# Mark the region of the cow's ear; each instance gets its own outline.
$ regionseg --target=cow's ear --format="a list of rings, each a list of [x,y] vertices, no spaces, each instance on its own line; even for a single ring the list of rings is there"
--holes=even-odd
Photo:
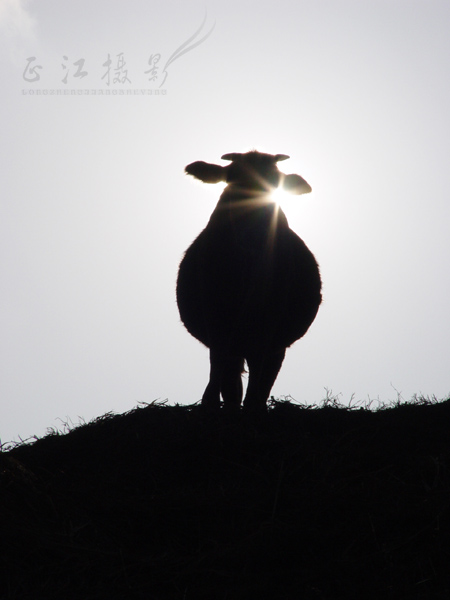
[[[296,174],[290,174],[284,176],[283,185],[283,189],[288,192],[299,195],[301,194],[310,193],[312,190],[311,186],[300,176]]]
[[[226,167],[201,161],[196,161],[185,167],[185,172],[190,175],[206,183],[216,183],[226,181]]]

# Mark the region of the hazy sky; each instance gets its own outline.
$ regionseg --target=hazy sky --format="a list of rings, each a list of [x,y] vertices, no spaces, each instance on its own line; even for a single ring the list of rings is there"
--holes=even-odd
[[[299,172],[312,186],[313,194],[289,199],[284,208],[292,228],[303,238],[320,263],[324,286],[324,302],[308,334],[290,349],[272,393],[312,404],[322,401],[327,387],[343,401],[377,399],[386,402],[419,393],[444,398],[450,393],[449,357],[450,239],[450,0],[334,0],[222,1],[0,0],[1,103],[0,124],[1,180],[0,435],[2,442],[44,432],[66,420],[90,419],[108,411],[123,412],[142,402],[168,398],[170,403],[192,403],[200,399],[209,375],[208,351],[182,328],[175,301],[176,270],[184,250],[204,227],[221,191],[184,176],[183,167],[196,159],[220,163],[221,154],[255,149],[292,156],[281,165],[285,172]],[[201,44],[182,54],[214,28]]]

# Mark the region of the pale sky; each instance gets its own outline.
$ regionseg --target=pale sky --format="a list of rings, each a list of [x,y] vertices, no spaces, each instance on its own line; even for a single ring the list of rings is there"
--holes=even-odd
[[[184,251],[206,224],[221,191],[184,176],[184,166],[198,159],[223,164],[221,154],[252,149],[291,155],[281,169],[302,175],[314,189],[310,195],[290,198],[283,206],[291,226],[307,244],[321,265],[324,301],[309,332],[289,350],[272,393],[310,404],[320,403],[329,389],[344,402],[378,400],[386,402],[419,394],[449,396],[450,191],[450,2],[446,0],[285,0],[273,1],[0,0],[1,104],[0,123],[1,180],[0,441],[43,435],[49,427],[131,409],[139,403],[167,398],[170,403],[192,404],[200,399],[209,375],[208,350],[186,332],[179,320],[175,299],[177,267]],[[163,67],[178,48],[178,54],[166,68],[167,77],[163,83]]]

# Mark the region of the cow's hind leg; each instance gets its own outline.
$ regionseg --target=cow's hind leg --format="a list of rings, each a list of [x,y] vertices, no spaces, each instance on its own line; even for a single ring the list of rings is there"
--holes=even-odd
[[[214,349],[210,349],[210,378],[207,386],[203,394],[202,401],[202,405],[205,409],[213,411],[219,409],[220,405],[220,394],[221,382],[223,367],[223,354]]]
[[[210,349],[210,379],[202,398],[202,406],[209,410],[217,410],[220,406],[220,394],[222,394],[225,409],[233,411],[240,407],[242,400],[242,383],[241,374],[243,370],[243,358],[234,356],[229,356],[225,351],[214,349]]]
[[[243,391],[242,380],[242,374],[244,366],[244,358],[233,356],[228,356],[224,361],[224,365],[222,373],[221,384],[221,392],[224,404],[224,409],[230,412],[235,412],[239,410],[242,400]]]
[[[256,352],[247,357],[247,362],[249,370],[249,381],[244,403],[244,411],[250,413],[264,413],[267,409],[267,401],[284,359],[285,353],[285,348],[280,351],[262,353]]]

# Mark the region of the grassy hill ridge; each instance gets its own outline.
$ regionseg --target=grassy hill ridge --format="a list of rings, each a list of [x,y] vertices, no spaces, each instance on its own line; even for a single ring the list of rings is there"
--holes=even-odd
[[[130,599],[163,600],[271,598],[276,599],[450,599],[450,401],[436,403],[421,401],[372,412],[339,407],[305,408],[289,402],[273,402],[266,418],[256,424],[241,417],[206,416],[198,406],[171,406],[156,403],[121,415],[107,415],[64,435],[54,433],[30,445],[22,445],[0,455],[2,556],[1,599]]]

